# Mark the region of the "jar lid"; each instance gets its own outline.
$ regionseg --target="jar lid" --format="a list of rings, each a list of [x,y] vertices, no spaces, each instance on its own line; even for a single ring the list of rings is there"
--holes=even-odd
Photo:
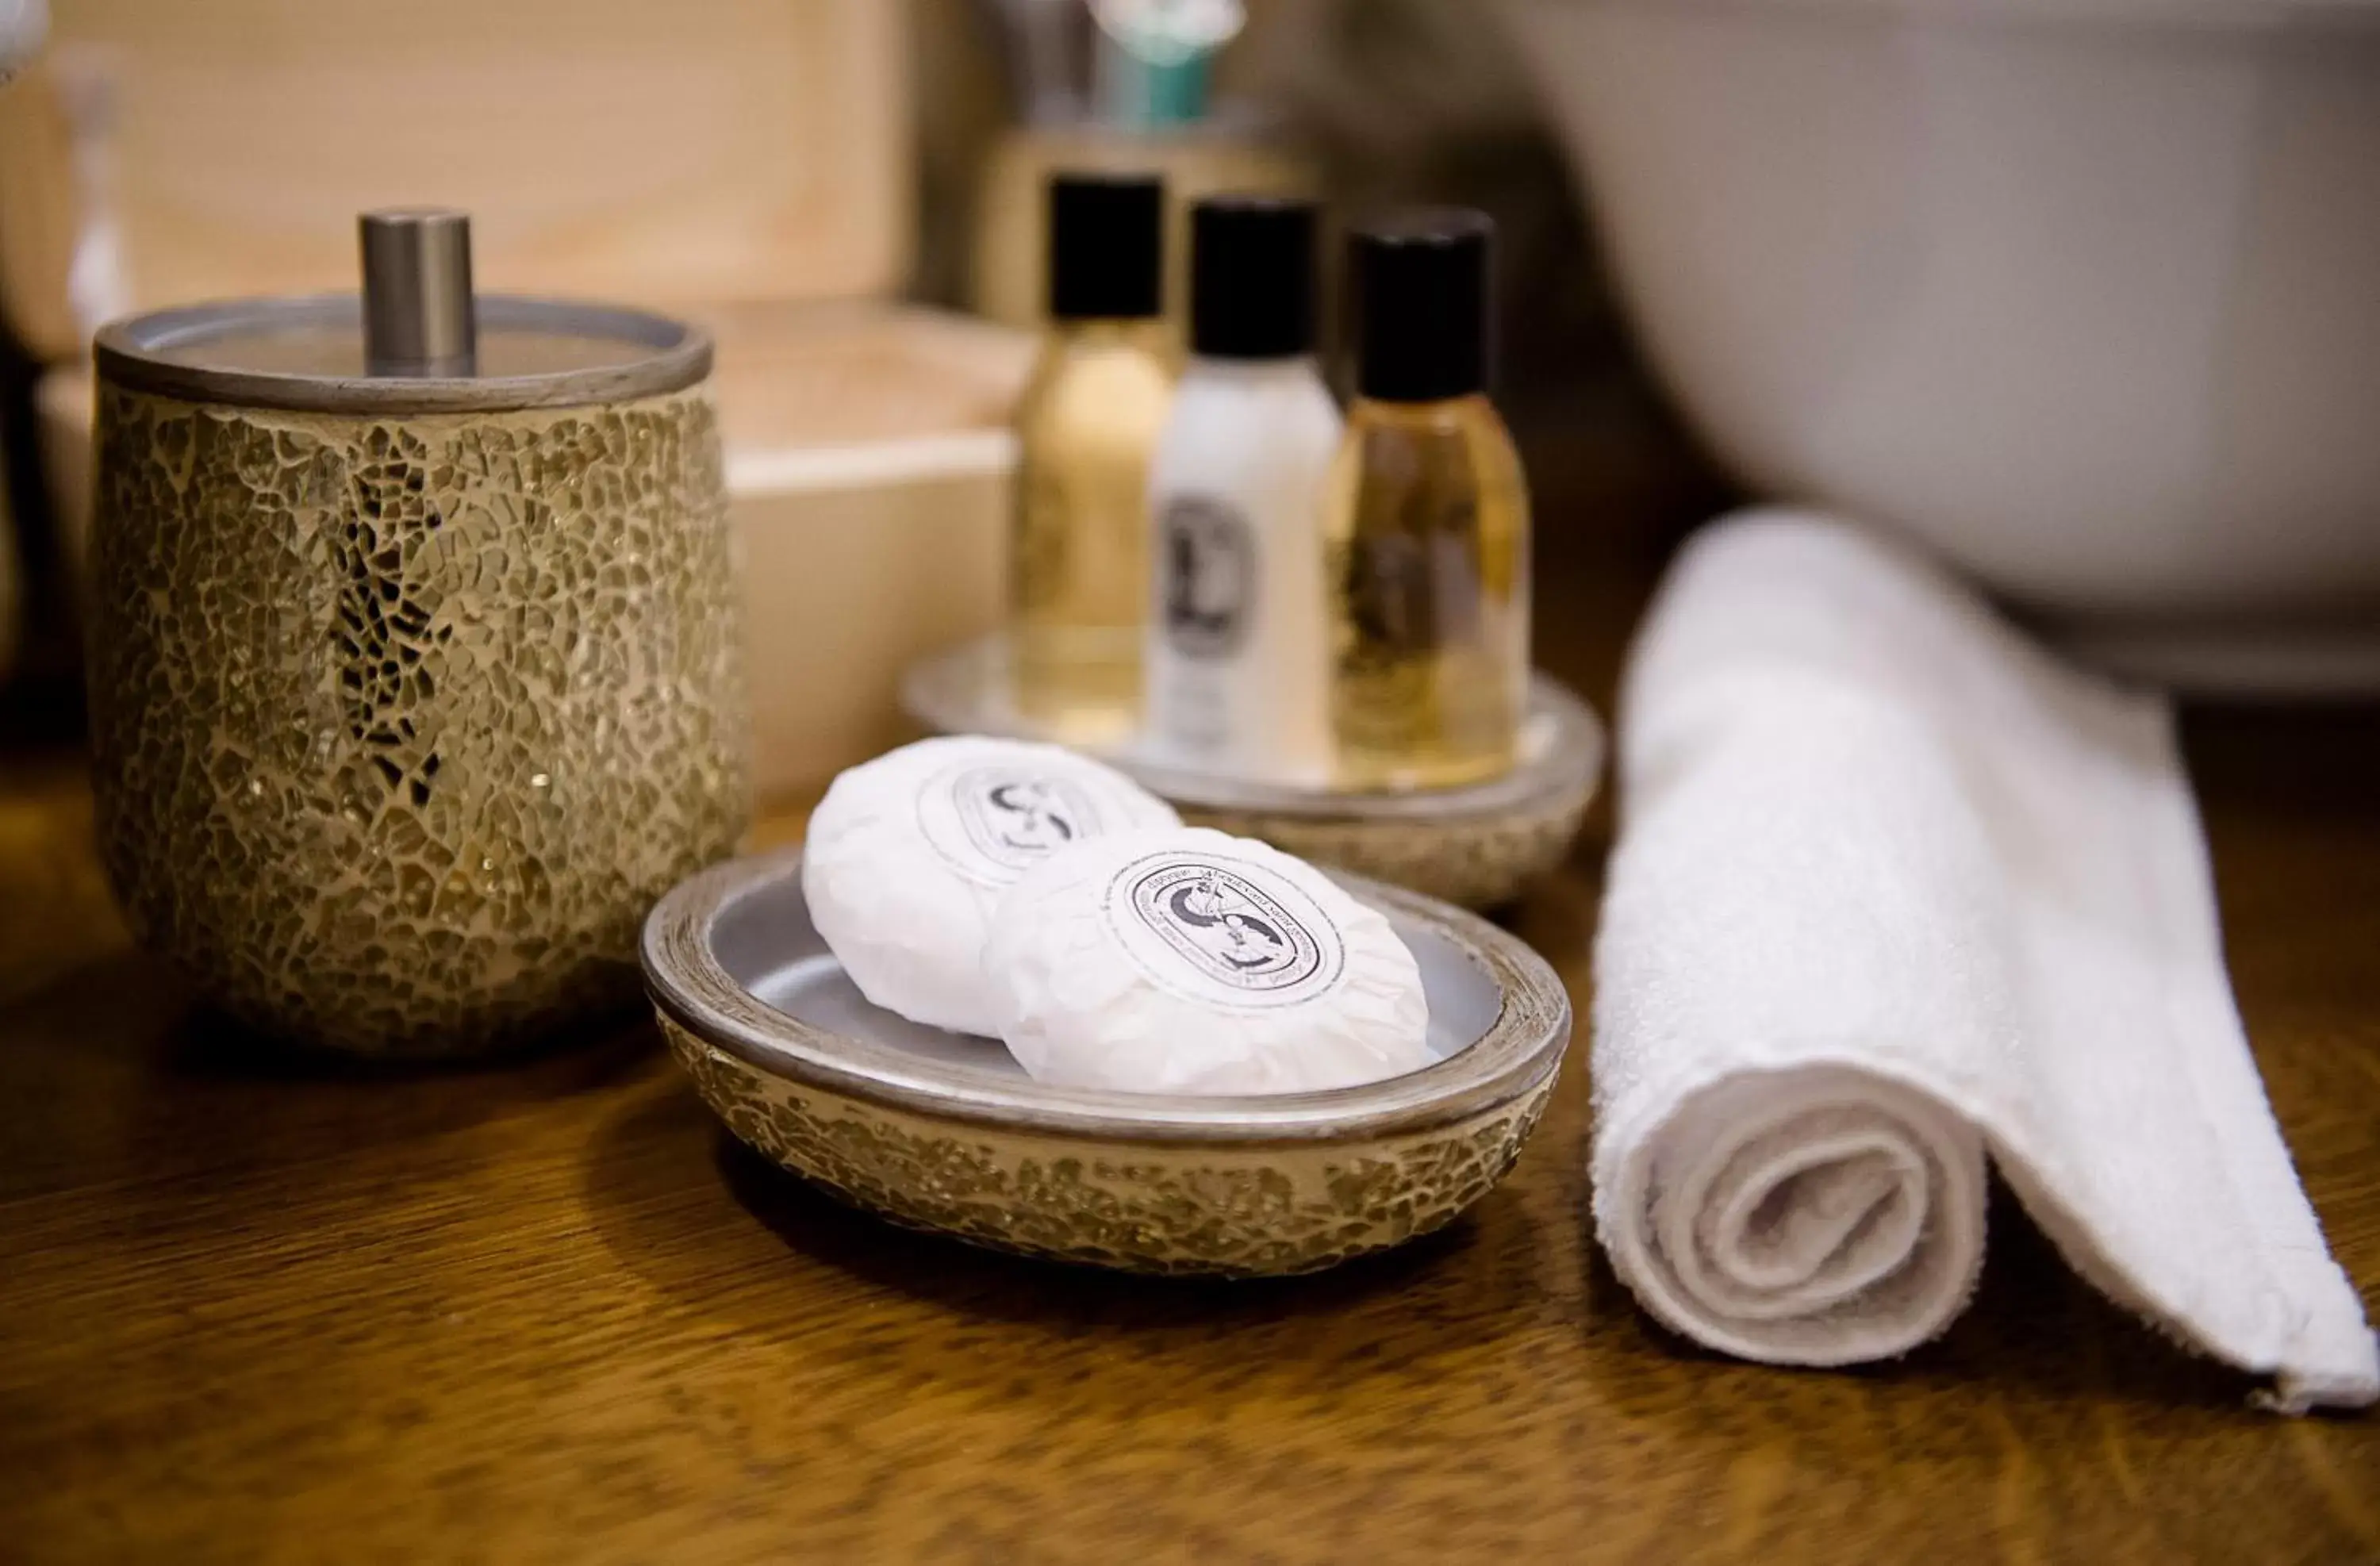
[[[192,402],[348,414],[406,416],[590,405],[664,395],[696,383],[710,372],[712,352],[709,334],[690,324],[640,310],[569,301],[472,293],[467,223],[456,212],[405,212],[366,214],[360,225],[365,285],[360,293],[205,303],[164,310],[111,323],[94,338],[94,358],[100,377],[115,385]]]
[[[493,294],[477,299],[477,370],[467,375],[373,375],[367,369],[361,297],[346,294],[206,304],[165,310],[115,322],[97,334],[93,351],[100,377],[118,386],[193,402],[347,414],[486,412],[624,401],[678,391],[708,375],[713,352],[708,334],[691,325],[641,310]]]

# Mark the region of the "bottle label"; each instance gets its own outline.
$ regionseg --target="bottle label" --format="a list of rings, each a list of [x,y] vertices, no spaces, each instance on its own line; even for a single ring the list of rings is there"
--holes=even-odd
[[[1284,877],[1255,863],[1196,851],[1173,851],[1143,857],[1116,874],[1105,896],[1105,911],[1111,928],[1145,973],[1163,989],[1208,1003],[1271,1007],[1304,1003],[1331,989],[1344,968],[1345,953],[1341,931],[1313,900]]]
[[[970,764],[952,769],[934,779],[919,795],[919,824],[928,841],[953,869],[978,883],[998,886],[1012,883],[1053,851],[1099,833],[1104,822],[1091,792],[1075,781],[1013,766]]]
[[[1475,538],[1478,523],[1475,504],[1455,501],[1431,516],[1428,530],[1388,531],[1342,545],[1338,564],[1345,596],[1345,613],[1362,647],[1387,657],[1431,654],[1447,646],[1478,639],[1482,635],[1484,587]]]
[[[1209,495],[1179,494],[1167,502],[1159,519],[1164,630],[1170,649],[1186,658],[1210,660],[1230,657],[1245,643],[1256,606],[1257,563],[1252,528],[1235,508]]]

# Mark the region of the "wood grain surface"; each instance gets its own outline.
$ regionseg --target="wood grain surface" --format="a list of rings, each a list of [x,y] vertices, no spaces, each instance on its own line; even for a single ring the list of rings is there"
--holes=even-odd
[[[2365,1561],[2380,1560],[2380,1419],[2281,1420],[2248,1409],[2246,1379],[2182,1356],[2071,1278],[2009,1202],[1998,1204],[1982,1295],[1945,1338],[1900,1364],[1846,1375],[1756,1368],[1701,1354],[1649,1325],[1586,1241],[1584,1050],[1512,1180],[1451,1230],[1398,1254],[1283,1284],[1169,1285],[1010,1260],[894,1231],[832,1205],[726,1140],[638,1022],[544,1058],[469,1073],[380,1074],[280,1057],[207,1016],[164,971],[128,950],[92,879],[77,762],[54,754],[0,764],[0,1560],[40,1561]],[[2380,1289],[2380,712],[2198,717],[2188,736],[2211,824],[2237,983],[2275,1104],[2340,1258],[2376,1305]],[[1646,570],[1582,543],[1585,525],[1547,537],[1545,640],[1556,669],[1604,701]],[[1608,817],[1600,813],[1568,869],[1512,917],[1583,1003]],[[796,810],[773,817],[763,838],[793,836]]]

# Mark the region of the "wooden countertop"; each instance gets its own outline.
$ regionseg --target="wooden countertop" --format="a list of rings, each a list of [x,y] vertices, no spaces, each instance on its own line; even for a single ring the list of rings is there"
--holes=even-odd
[[[728,1142],[638,1022],[578,1050],[495,1070],[388,1074],[279,1059],[196,1009],[173,977],[127,946],[91,867],[81,764],[55,747],[0,759],[0,1559],[50,1561],[1496,1560],[2380,1560],[2380,1418],[2285,1421],[2247,1409],[2245,1379],[2183,1357],[2074,1280],[2009,1202],[1999,1203],[1982,1294],[1946,1337],[1897,1366],[1845,1375],[1761,1369],[1699,1354],[1649,1325],[1586,1241],[1583,1036],[1548,1118],[1512,1179],[1457,1227],[1402,1252],[1305,1281],[1228,1286],[1140,1281],[1014,1261],[898,1232],[838,1208]],[[2277,1111],[2341,1261],[2380,1306],[2380,712],[2193,719],[2188,738],[2212,832],[2239,991]],[[1545,633],[1553,666],[1606,697],[1643,573],[1562,572],[1551,540]],[[1513,917],[1585,1003],[1604,839],[1600,814],[1569,868]]]

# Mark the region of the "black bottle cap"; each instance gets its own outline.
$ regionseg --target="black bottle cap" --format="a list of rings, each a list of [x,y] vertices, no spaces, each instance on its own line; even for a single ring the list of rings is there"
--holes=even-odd
[[[1493,225],[1484,213],[1465,209],[1429,209],[1399,215],[1359,229],[1350,239],[1359,391],[1365,397],[1399,402],[1436,401],[1484,391],[1488,382],[1488,323]]]
[[[1199,201],[1192,212],[1191,346],[1196,355],[1226,358],[1266,359],[1309,354],[1315,343],[1315,207],[1307,201],[1257,197],[1220,197]]]
[[[1051,177],[1048,193],[1049,310],[1052,320],[1149,318],[1162,313],[1163,182],[1154,175],[1061,174]]]

